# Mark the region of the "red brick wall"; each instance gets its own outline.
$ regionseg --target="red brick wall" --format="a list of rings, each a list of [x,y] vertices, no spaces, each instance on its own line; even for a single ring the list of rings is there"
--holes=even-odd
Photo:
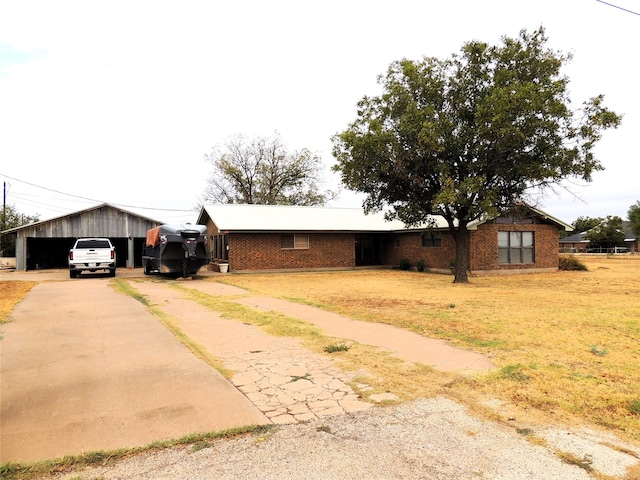
[[[470,248],[470,260],[469,267],[470,271],[495,270],[536,269],[558,268],[558,228],[552,225],[540,224],[481,224],[476,231],[471,231]],[[506,265],[498,263],[498,231],[534,231],[535,255],[535,264],[516,264]]]
[[[309,233],[309,249],[281,249],[281,234],[233,234],[229,234],[229,267],[231,271],[238,270],[326,268],[355,267],[355,238],[353,234],[337,234]]]
[[[340,233],[309,233],[309,249],[291,250],[282,250],[280,242],[280,234],[245,234],[231,233],[228,238],[229,250],[229,270],[329,268],[355,267],[355,235]],[[472,271],[558,268],[558,231],[556,226],[543,224],[483,224],[475,231],[471,231],[469,269]],[[421,232],[410,232],[385,235],[381,255],[382,263],[388,265],[397,265],[403,257],[409,259],[413,265],[420,260],[424,261],[427,268],[448,269],[451,261],[456,257],[454,239],[448,231],[442,231],[442,247],[422,247]],[[506,231],[535,231],[535,264],[499,265],[497,239],[499,230]],[[219,233],[217,228],[211,221],[207,224],[209,236]]]
[[[451,261],[456,258],[455,249],[455,243],[451,234],[447,231],[441,231],[442,238],[441,247],[422,247],[422,234],[418,232],[397,233],[390,237],[390,241],[386,249],[386,254],[384,257],[388,265],[398,265],[401,259],[407,258],[415,266],[417,261],[422,260],[427,268],[444,269],[448,269]],[[396,239],[398,243],[396,247]]]

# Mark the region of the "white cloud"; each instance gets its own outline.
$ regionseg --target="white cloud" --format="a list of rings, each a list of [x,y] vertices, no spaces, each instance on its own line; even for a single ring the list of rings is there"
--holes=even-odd
[[[626,214],[626,210],[640,195],[635,183],[640,172],[635,137],[640,129],[640,102],[636,93],[635,46],[639,44],[640,18],[594,1],[572,0],[561,2],[546,0],[517,5],[505,0],[436,2],[398,1],[301,2],[291,1],[185,2],[117,1],[111,2],[27,1],[3,3],[0,7],[0,44],[25,53],[26,62],[11,64],[0,78],[0,155],[3,174],[60,191],[116,203],[164,208],[191,208],[204,187],[207,168],[202,156],[232,134],[269,135],[277,130],[290,148],[307,148],[321,153],[327,165],[332,164],[330,137],[355,118],[355,103],[365,94],[377,92],[376,79],[392,61],[403,57],[448,56],[472,38],[496,43],[502,35],[516,35],[521,28],[533,29],[543,23],[555,49],[574,52],[574,60],[567,68],[575,101],[604,92],[608,106],[626,115],[620,130],[606,133],[597,151],[607,171],[595,175],[593,184],[579,189],[587,204],[575,203],[570,196],[545,200],[549,213],[569,221],[580,215]],[[44,212],[47,204],[15,202],[24,213]],[[44,194],[41,190],[10,180],[14,193]],[[62,209],[52,195],[48,203]],[[345,195],[345,202],[352,203],[353,195]]]

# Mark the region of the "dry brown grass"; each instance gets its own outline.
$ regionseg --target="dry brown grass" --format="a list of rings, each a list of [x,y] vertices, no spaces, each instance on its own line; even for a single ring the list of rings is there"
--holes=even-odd
[[[452,284],[450,276],[390,270],[367,270],[339,272],[237,275],[225,277],[226,282],[260,293],[312,304],[359,319],[395,325],[427,336],[447,339],[455,345],[492,355],[500,372],[474,378],[450,378],[445,388],[453,397],[468,398],[482,395],[501,398],[522,411],[562,419],[580,419],[625,433],[636,440],[640,439],[640,257],[580,257],[590,271],[535,274],[473,277],[468,285]]]
[[[36,283],[37,282],[23,281],[0,281],[0,324],[10,321],[10,314],[18,303],[21,301]]]

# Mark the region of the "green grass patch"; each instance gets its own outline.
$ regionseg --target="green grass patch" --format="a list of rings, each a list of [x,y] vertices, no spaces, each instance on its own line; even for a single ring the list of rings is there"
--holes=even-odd
[[[191,445],[198,449],[207,448],[216,440],[233,438],[245,435],[260,435],[273,429],[275,425],[268,425],[260,426],[253,425],[249,426],[227,429],[215,432],[192,434],[176,439],[154,442],[145,446],[107,451],[95,451],[73,456],[67,456],[57,459],[31,463],[15,463],[11,462],[0,465],[0,478],[7,480],[31,480],[40,478],[44,475],[65,474],[70,474],[88,467],[95,466],[124,459],[142,453],[162,450],[178,446]]]
[[[339,343],[341,344],[331,344],[324,347],[324,351],[328,353],[332,353],[336,352],[347,351],[350,349],[350,345],[348,345],[344,343]]]
[[[600,357],[605,356],[609,353],[607,349],[605,348],[600,348],[599,346],[595,345],[591,345],[590,348],[590,352],[595,355]]]
[[[523,374],[524,367],[519,364],[515,365],[508,365],[500,369],[500,376],[505,379],[514,381],[519,382],[528,382],[532,377],[524,373]]]

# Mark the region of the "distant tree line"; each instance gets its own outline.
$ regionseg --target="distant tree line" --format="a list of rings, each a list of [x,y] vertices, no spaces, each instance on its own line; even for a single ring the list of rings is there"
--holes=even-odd
[[[37,214],[32,216],[21,214],[14,205],[8,204],[1,207],[0,214],[0,232],[22,226],[31,223],[39,221],[39,217]],[[1,235],[0,242],[0,256],[7,257],[15,257],[15,251],[16,235]]]
[[[596,217],[580,216],[572,223],[575,233],[586,233],[585,238],[589,241],[592,248],[600,248],[605,249],[623,245],[626,237],[626,232],[623,219],[618,216],[610,216],[604,217]],[[627,213],[630,229],[636,238],[640,237],[640,201],[636,201],[636,203],[630,207]]]

